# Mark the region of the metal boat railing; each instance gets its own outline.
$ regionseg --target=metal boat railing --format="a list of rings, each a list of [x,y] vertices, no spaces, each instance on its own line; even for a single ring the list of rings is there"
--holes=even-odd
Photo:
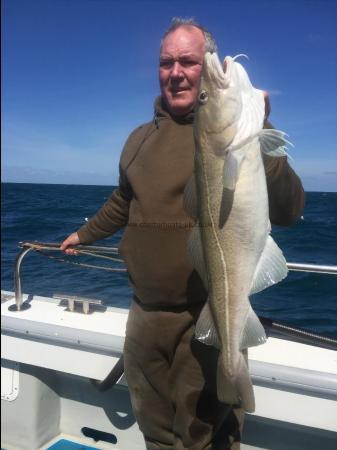
[[[313,264],[295,263],[291,263],[287,262],[287,266],[289,270],[293,271],[306,272],[320,273],[329,274],[333,274],[337,275],[337,266],[333,265],[323,265]]]
[[[263,317],[259,317],[265,329],[267,336],[271,336],[289,339],[295,341],[337,350],[337,340],[324,336],[320,336],[303,330],[297,329],[281,324],[275,322],[268,318]],[[8,308],[13,311],[22,311],[30,307],[29,303],[23,301],[20,270],[23,259],[30,250],[49,250],[60,251],[60,243],[54,243],[52,244],[24,242],[19,244],[22,248],[16,259],[15,266],[15,304]],[[123,374],[124,368],[123,353],[112,370],[103,381],[90,380],[99,391],[105,391],[113,387]],[[320,274],[330,274],[337,275],[337,265],[321,265],[315,264],[293,263],[288,262],[287,266],[290,271],[319,273]],[[76,252],[87,255],[104,257],[113,261],[123,262],[120,258],[102,256],[99,252],[118,256],[118,248],[116,247],[77,245]],[[84,264],[80,264],[88,267],[105,268],[102,267]],[[126,271],[126,269],[112,269],[110,270]],[[91,300],[81,298],[86,301]],[[70,298],[74,300],[75,296]]]
[[[39,250],[60,251],[60,243],[52,243],[24,242],[19,244],[22,248],[17,257],[15,264],[14,278],[15,284],[15,304],[10,307],[13,311],[21,311],[30,307],[30,306],[27,302],[23,303],[22,289],[21,284],[21,274],[20,272],[23,259],[30,250]],[[290,271],[319,273],[322,274],[330,274],[337,275],[337,265],[324,265],[287,262],[287,266]],[[102,257],[102,253],[118,255],[118,247],[77,245],[75,250],[85,255],[98,256]],[[123,260],[109,257],[107,258],[121,263]],[[110,270],[127,271],[124,268],[120,269],[112,269]],[[90,265],[93,267],[100,268],[102,267]]]
[[[24,258],[31,250],[39,251],[43,250],[54,251],[61,251],[60,247],[62,243],[51,243],[29,242],[20,242],[19,245],[22,249],[18,254],[15,261],[14,275],[15,297],[15,304],[9,307],[11,311],[22,311],[28,309],[31,305],[28,303],[23,301],[21,282],[21,265]],[[98,252],[111,254],[114,255],[118,255],[118,247],[98,246],[77,245],[75,250],[78,252],[87,255],[104,257]],[[85,264],[76,264],[87,267],[102,268],[102,267]],[[109,257],[112,261],[122,262],[122,260],[117,258]],[[110,269],[114,271],[122,271],[126,272],[126,268],[118,269]]]

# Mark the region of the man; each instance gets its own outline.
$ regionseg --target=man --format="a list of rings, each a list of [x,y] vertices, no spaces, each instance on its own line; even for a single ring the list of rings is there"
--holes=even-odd
[[[66,248],[82,243],[89,243],[109,236],[122,227],[126,227],[119,251],[127,263],[130,280],[134,290],[134,300],[129,312],[124,352],[125,368],[134,412],[149,449],[156,450],[238,449],[243,413],[241,408],[220,403],[216,395],[216,371],[218,351],[193,340],[194,327],[207,295],[199,277],[190,265],[186,249],[187,239],[194,223],[183,209],[184,188],[192,173],[194,164],[193,109],[197,96],[205,51],[215,51],[216,47],[210,34],[192,21],[176,20],[165,35],[161,45],[159,77],[162,96],[156,100],[154,121],[138,128],[129,136],[121,156],[119,186],[95,216],[84,226],[65,240],[61,248],[71,254],[75,250]],[[266,158],[265,162],[270,203],[270,217],[272,222],[281,225],[290,225],[299,215],[303,205],[303,191],[301,183],[284,158]]]

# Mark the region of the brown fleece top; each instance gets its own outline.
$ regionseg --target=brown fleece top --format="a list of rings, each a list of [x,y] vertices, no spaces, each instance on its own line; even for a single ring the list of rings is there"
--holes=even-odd
[[[85,225],[78,230],[79,239],[83,245],[107,237],[126,225],[119,252],[126,262],[130,280],[137,300],[146,305],[158,308],[164,308],[205,302],[207,295],[199,277],[190,264],[187,255],[187,239],[194,222],[183,209],[183,199],[184,189],[193,171],[194,163],[193,113],[183,118],[173,118],[165,109],[159,96],[155,104],[155,117],[153,121],[137,128],[129,137],[121,154],[119,186],[93,218]],[[287,162],[287,158],[272,158],[265,155],[264,160],[265,164],[270,207],[270,221],[278,225],[288,225],[295,221],[303,208],[304,200],[303,188],[299,179]],[[267,129],[272,126],[267,122]]]

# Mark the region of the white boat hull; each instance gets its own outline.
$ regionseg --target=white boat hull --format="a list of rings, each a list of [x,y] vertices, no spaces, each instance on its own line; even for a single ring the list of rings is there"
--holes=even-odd
[[[35,450],[46,449],[60,438],[68,438],[99,449],[145,450],[144,441],[133,416],[127,386],[123,376],[115,387],[105,392],[99,392],[89,379],[104,380],[118,360],[122,352],[128,311],[123,309],[94,307],[89,314],[69,311],[66,305],[58,300],[35,296],[30,299],[23,297],[30,302],[31,308],[18,312],[8,310],[9,306],[15,303],[13,293],[4,292],[2,302],[2,448]],[[249,350],[249,361],[256,399],[256,412],[246,416],[242,449],[337,449],[337,356],[335,351],[270,337],[265,345]],[[111,442],[102,439],[102,435],[95,435],[95,430],[106,433]]]

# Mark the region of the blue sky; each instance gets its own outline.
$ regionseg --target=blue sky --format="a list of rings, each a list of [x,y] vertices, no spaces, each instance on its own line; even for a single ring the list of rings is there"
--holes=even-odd
[[[20,182],[88,184],[117,184],[119,154],[129,133],[139,124],[151,120],[154,100],[159,93],[157,69],[160,38],[174,16],[193,17],[212,31],[218,44],[220,57],[245,53],[250,61],[242,60],[255,86],[269,91],[272,105],[271,121],[278,128],[288,133],[295,147],[291,152],[293,159],[291,163],[301,177],[306,190],[337,191],[337,0],[282,0],[192,1],[44,0],[3,0],[2,8],[2,180]]]

